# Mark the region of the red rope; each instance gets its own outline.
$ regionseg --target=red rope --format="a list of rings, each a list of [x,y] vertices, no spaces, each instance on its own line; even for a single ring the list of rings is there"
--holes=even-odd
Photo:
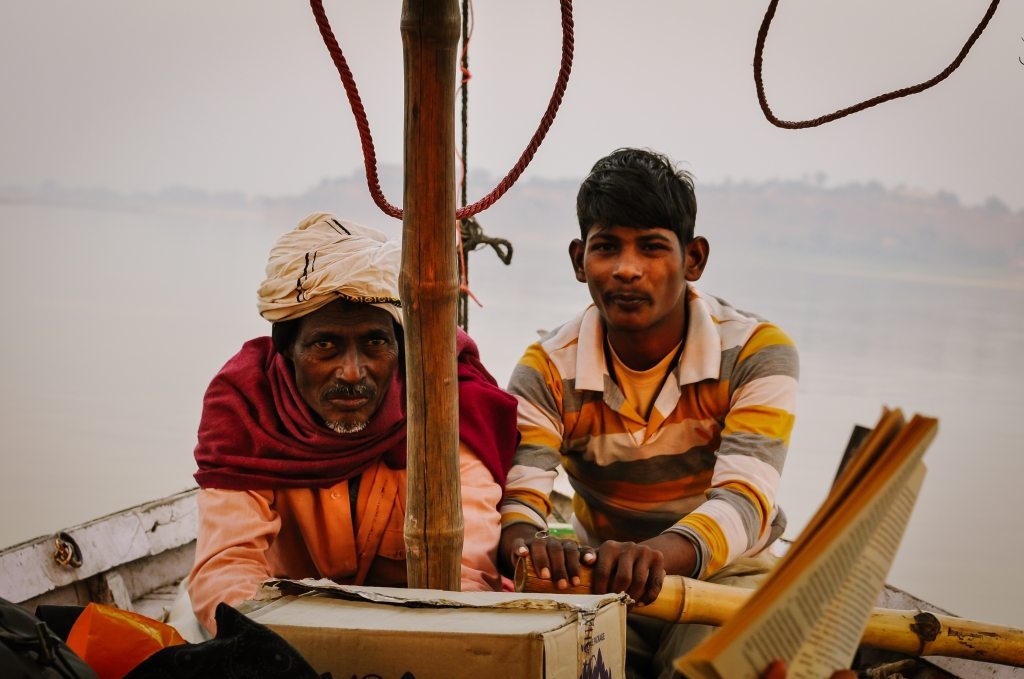
[[[464,219],[474,215],[493,205],[515,183],[532,160],[553,122],[565,91],[571,70],[574,49],[572,0],[560,0],[561,10],[561,23],[563,32],[561,63],[553,93],[538,128],[515,165],[491,192],[475,203],[458,209],[456,213],[456,219]],[[360,137],[368,186],[374,201],[385,214],[401,220],[403,210],[389,203],[381,190],[377,168],[377,162],[370,129],[354,78],[340,47],[335,38],[324,10],[322,0],[310,0],[310,5],[326,46],[338,71],[349,101]]]
[[[1000,0],[992,0],[988,10],[955,59],[946,69],[931,79],[918,84],[889,92],[817,118],[801,121],[787,121],[777,118],[771,110],[767,102],[762,78],[763,52],[768,31],[780,0],[771,0],[757,36],[754,59],[754,75],[759,103],[767,120],[777,127],[788,129],[804,129],[818,126],[894,99],[919,93],[932,87],[948,77],[958,68],[991,19]]]

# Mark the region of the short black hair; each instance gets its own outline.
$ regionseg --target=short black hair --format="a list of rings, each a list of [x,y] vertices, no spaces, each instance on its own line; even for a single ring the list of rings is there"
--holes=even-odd
[[[272,324],[271,332],[272,342],[275,350],[280,354],[286,357],[289,355],[289,350],[294,342],[299,330],[301,318],[276,322]]]
[[[583,241],[593,226],[609,227],[620,226],[635,228],[664,228],[675,232],[682,246],[693,240],[697,207],[692,175],[677,168],[667,156],[647,149],[621,148],[597,161],[581,185],[577,197],[577,215]]]

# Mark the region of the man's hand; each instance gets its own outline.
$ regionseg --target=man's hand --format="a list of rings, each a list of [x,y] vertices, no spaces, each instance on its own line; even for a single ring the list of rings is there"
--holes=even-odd
[[[662,552],[643,543],[606,541],[599,547],[597,563],[593,573],[593,593],[616,592],[624,592],[634,600],[641,604],[648,604],[654,601],[660,592],[666,573],[664,565],[665,558]]]
[[[693,545],[687,538],[675,533],[664,533],[640,543],[607,541],[599,547],[593,575],[593,589],[594,593],[615,592],[624,592],[641,605],[652,603],[660,593],[666,574],[679,575],[691,573],[696,562],[696,553]]]
[[[561,540],[547,535],[546,531],[538,531],[534,526],[527,524],[514,524],[503,528],[499,550],[500,566],[507,575],[511,575],[519,558],[530,556],[534,569],[539,577],[552,580],[558,589],[567,589],[570,582],[574,585],[580,584],[580,563],[589,566],[594,564],[596,560],[595,550],[588,546],[580,546],[575,540]]]
[[[695,548],[689,540],[675,533],[664,533],[641,543],[606,541],[596,551],[588,546],[581,546],[571,540],[561,540],[550,537],[529,524],[514,524],[503,529],[500,548],[501,567],[506,574],[512,574],[517,559],[528,556],[532,559],[534,571],[540,578],[551,579],[557,589],[566,589],[570,583],[578,586],[580,566],[594,566],[592,577],[592,589],[593,593],[624,592],[640,604],[650,604],[659,595],[666,574],[690,574],[696,561]]]
[[[761,679],[786,679],[787,675],[787,666],[783,661],[777,660],[771,663],[761,676]],[[856,673],[850,670],[837,670],[831,677],[831,679],[856,679]]]

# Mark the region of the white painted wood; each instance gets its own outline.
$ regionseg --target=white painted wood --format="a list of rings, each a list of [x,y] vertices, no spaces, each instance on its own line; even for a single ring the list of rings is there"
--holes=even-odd
[[[114,570],[122,579],[131,598],[133,608],[138,612],[154,610],[162,614],[162,608],[147,603],[148,598],[156,595],[163,588],[176,586],[189,572],[194,562],[195,541],[182,546],[174,548],[153,556],[148,556],[118,567]],[[83,606],[94,600],[98,581],[104,578],[105,574],[98,574],[52,590],[27,600],[18,603],[31,613],[38,605],[76,605]],[[143,614],[159,619],[158,615]]]
[[[160,588],[133,602],[135,612],[153,619],[166,622],[168,612],[172,607],[179,594],[178,586],[174,585],[169,585]]]
[[[156,556],[144,558],[116,568],[124,580],[133,600],[146,596],[155,590],[168,584],[178,582],[188,575],[194,563],[195,542],[168,550]]]
[[[195,540],[198,524],[195,489],[94,520],[64,531],[76,541],[82,551],[82,566],[75,568],[58,565],[53,558],[55,548],[52,536],[45,536],[12,547],[0,552],[0,596],[17,603],[141,558],[154,555]]]

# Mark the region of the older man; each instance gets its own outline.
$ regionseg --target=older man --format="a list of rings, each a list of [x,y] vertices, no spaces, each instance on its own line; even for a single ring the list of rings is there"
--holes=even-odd
[[[402,586],[406,583],[403,533],[405,498],[406,431],[402,361],[402,318],[397,289],[399,246],[376,231],[323,214],[313,214],[280,239],[271,251],[265,280],[259,290],[259,313],[272,322],[272,336],[249,340],[214,378],[206,393],[195,454],[198,465],[200,523],[195,564],[190,575],[189,593],[196,616],[212,632],[217,603],[235,604],[250,597],[266,577],[327,577],[343,583]],[[461,492],[465,526],[461,581],[463,590],[491,590],[501,585],[495,563],[500,530],[498,506],[508,465],[516,444],[515,400],[500,390],[481,364],[473,341],[460,332],[458,339]]]

